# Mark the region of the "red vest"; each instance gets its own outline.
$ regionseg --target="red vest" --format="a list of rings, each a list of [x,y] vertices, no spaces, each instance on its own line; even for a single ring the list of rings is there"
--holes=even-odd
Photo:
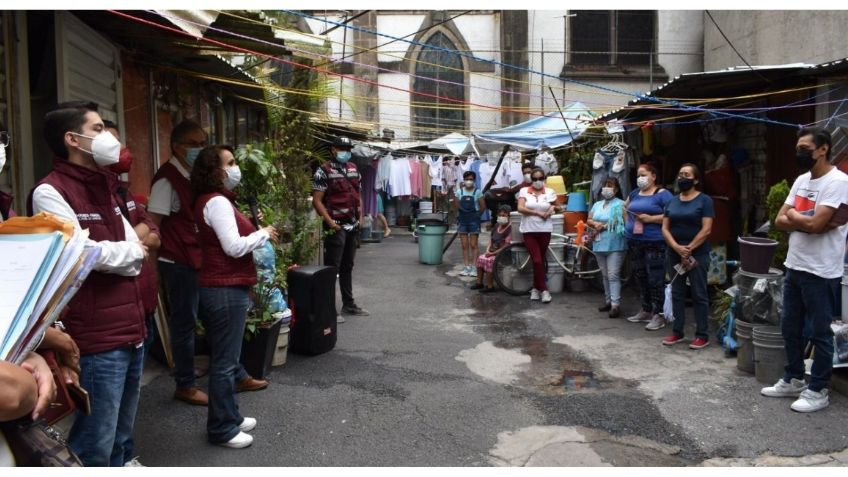
[[[68,306],[68,315],[63,321],[83,355],[98,353],[136,345],[146,337],[145,317],[140,291],[136,277],[129,277],[92,271]],[[89,230],[91,241],[125,241],[125,234],[122,216],[119,205],[124,205],[117,193],[117,175],[103,170],[92,170],[70,163],[66,159],[55,158],[53,171],[36,185],[47,184],[55,188],[77,215],[81,228]],[[32,215],[32,190],[27,201],[28,214]]]
[[[156,311],[158,300],[158,279],[155,266],[152,260],[148,260],[143,265],[140,273],[138,277],[138,283],[141,291],[144,310],[148,315]],[[143,223],[148,226],[150,232],[160,236],[161,240],[161,233],[156,225],[150,219],[144,208],[140,206],[128,191],[128,184],[124,183],[120,183],[118,187],[119,196],[125,201],[128,220],[133,227]]]
[[[198,229],[195,223],[193,211],[191,206],[192,202],[190,182],[172,163],[168,162],[161,166],[154,177],[153,183],[163,178],[167,179],[178,196],[180,203],[180,210],[163,218],[161,225],[161,246],[158,256],[199,270],[201,266],[201,254],[197,237]]]
[[[198,284],[203,287],[244,286],[252,286],[258,283],[252,253],[247,254],[239,258],[233,258],[225,253],[215,232],[203,219],[203,210],[208,201],[217,196],[227,197],[232,204],[234,199],[233,194],[209,193],[201,196],[197,199],[194,209],[194,214],[198,219],[200,246],[202,253],[202,266],[198,275]],[[233,204],[232,207],[240,237],[247,236],[256,231],[252,224]]]
[[[359,218],[359,193],[360,176],[355,165],[349,162],[344,164],[344,174],[334,168],[332,162],[327,162],[321,166],[327,177],[327,188],[323,198],[323,202],[331,218],[342,223],[353,223]]]

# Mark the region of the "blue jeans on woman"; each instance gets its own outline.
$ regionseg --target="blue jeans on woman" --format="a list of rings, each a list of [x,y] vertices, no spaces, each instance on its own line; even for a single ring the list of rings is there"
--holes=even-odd
[[[87,467],[102,466],[122,467],[132,456],[132,433],[138,404],[145,348],[128,346],[114,350],[82,356],[80,360],[80,385],[88,391],[91,405],[91,415],[87,416],[78,410],[68,438],[69,445]]]
[[[628,240],[628,250],[633,272],[639,287],[642,311],[654,314],[662,313],[664,302],[664,292],[666,249],[665,241]]]
[[[830,325],[836,314],[840,293],[840,278],[828,279],[806,272],[791,269],[787,269],[783,285],[783,306],[781,324],[787,358],[784,379],[788,383],[792,378],[803,380],[805,372],[804,363],[804,350],[807,339],[815,346],[809,389],[818,392],[827,387],[832,374],[833,346],[833,333]],[[809,331],[809,337],[804,336],[805,324]]]
[[[696,327],[695,337],[709,341],[709,309],[708,272],[710,265],[710,254],[700,254],[692,257],[698,262],[697,267],[682,275],[677,276],[672,283],[672,305],[674,316],[673,329],[674,335],[684,337],[686,302],[686,291],[690,290],[694,311]],[[680,256],[671,250],[668,251],[668,273],[670,277],[675,277],[676,271],[672,268],[680,262]],[[689,283],[687,287],[687,278]]]
[[[199,294],[200,316],[206,331],[206,336],[210,350],[209,387],[209,397],[207,427],[208,441],[214,444],[226,443],[240,432],[239,426],[244,419],[240,414],[235,392],[236,374],[240,367],[240,356],[249,301],[249,286],[233,286],[231,287],[201,287]]]
[[[623,263],[626,255],[626,251],[614,251],[612,252],[594,252],[600,269],[602,273],[605,298],[605,302],[614,306],[620,306],[621,296],[621,272]]]

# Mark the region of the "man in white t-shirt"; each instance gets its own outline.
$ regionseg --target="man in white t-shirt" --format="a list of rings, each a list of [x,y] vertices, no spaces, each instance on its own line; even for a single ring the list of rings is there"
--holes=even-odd
[[[828,386],[832,371],[833,335],[830,325],[837,312],[840,278],[843,272],[841,256],[844,252],[848,225],[837,226],[830,223],[840,205],[848,202],[848,177],[830,163],[831,135],[819,128],[803,128],[798,134],[796,149],[796,160],[800,168],[808,171],[797,178],[775,221],[776,228],[790,233],[783,293],[783,308],[781,324],[787,358],[784,376],[773,386],[763,388],[761,394],[772,397],[798,397],[790,409],[800,412],[815,412],[829,405]],[[814,357],[809,385],[804,382],[804,356],[806,338],[815,346]],[[804,329],[810,330],[811,337],[804,336]]]

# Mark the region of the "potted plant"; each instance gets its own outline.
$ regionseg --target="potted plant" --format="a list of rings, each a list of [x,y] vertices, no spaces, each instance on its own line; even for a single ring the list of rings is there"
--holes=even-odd
[[[241,353],[241,363],[249,374],[255,378],[262,379],[269,373],[281,328],[282,318],[273,314],[270,309],[272,297],[275,287],[261,279],[251,292],[253,306],[248,310]]]

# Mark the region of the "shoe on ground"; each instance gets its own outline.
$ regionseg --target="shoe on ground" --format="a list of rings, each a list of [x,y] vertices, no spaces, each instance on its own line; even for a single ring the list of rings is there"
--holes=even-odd
[[[469,266],[469,276],[474,277],[476,277],[478,274],[477,267],[475,266]]]
[[[257,379],[249,376],[236,384],[236,392],[256,391],[264,389],[268,387],[268,381],[266,380]]]
[[[354,304],[350,306],[342,306],[342,314],[351,316],[370,316],[370,313],[367,311]]]
[[[549,303],[552,301],[552,297],[549,291],[545,290],[541,292],[541,302],[544,303]]]
[[[133,459],[124,463],[123,467],[147,467],[145,466],[139,462],[138,457],[134,457]]]
[[[484,285],[483,285],[479,283],[475,283],[469,287],[472,290],[480,290],[484,288]]]
[[[346,321],[346,320],[343,315],[339,314],[337,316],[337,323],[345,323]]]
[[[823,389],[819,392],[812,391],[811,389],[805,389],[800,395],[800,397],[790,406],[793,411],[806,413],[818,411],[825,408],[829,405],[829,394],[828,389]]]
[[[241,432],[250,432],[255,428],[257,424],[257,419],[249,417],[244,417],[242,423],[238,425]]]
[[[654,331],[664,328],[666,326],[666,322],[664,318],[658,314],[654,315],[650,322],[645,326],[645,330]]]
[[[607,312],[611,310],[612,306],[610,303],[607,303],[603,306],[598,308],[598,311],[601,312]]]
[[[807,384],[802,380],[792,378],[788,383],[782,378],[773,386],[765,387],[761,389],[761,395],[769,397],[799,397],[807,388]]]
[[[459,276],[471,276],[470,273],[470,271],[468,266],[465,266],[459,274]]]
[[[245,448],[249,446],[253,443],[253,437],[250,435],[240,431],[237,435],[228,441],[220,444],[221,446],[230,448],[237,449]]]
[[[190,388],[177,388],[174,394],[174,398],[192,405],[203,406],[208,406],[209,399],[207,394],[196,387]]]
[[[709,341],[703,338],[696,338],[695,340],[690,343],[689,348],[692,349],[697,350],[702,349],[708,346],[709,345]]]
[[[666,346],[672,346],[683,341],[684,341],[684,337],[676,334],[672,334],[663,339],[662,344]]]
[[[651,321],[651,314],[645,311],[641,311],[635,315],[628,317],[626,321],[633,323],[647,322]]]
[[[493,287],[484,287],[486,288],[481,288],[479,291],[479,293],[491,293],[496,291],[497,290]]]
[[[621,315],[620,307],[618,306],[612,306],[610,310],[609,311],[608,317],[611,318],[619,318]]]
[[[540,291],[534,288],[530,290],[530,300],[540,300]]]

